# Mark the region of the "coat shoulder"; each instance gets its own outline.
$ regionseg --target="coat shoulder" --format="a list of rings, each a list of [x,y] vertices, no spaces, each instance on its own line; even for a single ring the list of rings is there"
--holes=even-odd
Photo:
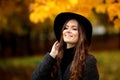
[[[86,57],[85,62],[87,64],[91,64],[92,63],[96,64],[97,61],[94,55],[90,54],[89,53]]]

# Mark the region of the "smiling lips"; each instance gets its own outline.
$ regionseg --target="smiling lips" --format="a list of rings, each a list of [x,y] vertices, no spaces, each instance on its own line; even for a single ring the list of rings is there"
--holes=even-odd
[[[70,35],[68,35],[68,34],[64,36],[67,38],[72,38],[74,36]]]

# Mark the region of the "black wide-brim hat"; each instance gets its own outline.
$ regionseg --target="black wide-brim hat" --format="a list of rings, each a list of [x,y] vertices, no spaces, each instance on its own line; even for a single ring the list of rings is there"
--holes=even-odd
[[[83,29],[85,30],[87,42],[88,42],[88,44],[89,46],[91,42],[92,32],[92,25],[89,20],[85,17],[79,14],[71,12],[61,12],[63,13],[59,13],[55,18],[54,23],[54,30],[55,36],[58,41],[60,41],[62,28],[65,22],[70,19],[75,19],[81,24],[82,24]]]

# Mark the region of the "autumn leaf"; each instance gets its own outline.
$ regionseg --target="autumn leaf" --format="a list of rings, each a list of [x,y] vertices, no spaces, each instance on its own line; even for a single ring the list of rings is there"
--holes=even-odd
[[[120,28],[120,19],[115,19],[114,22],[114,26],[116,30],[119,30]]]
[[[80,13],[80,14],[85,16],[88,17],[90,16],[93,10],[93,8],[96,12],[97,13],[107,14],[109,18],[108,18],[109,20],[107,21],[110,21],[114,23],[115,23],[114,28],[115,26],[115,29],[118,24],[117,25],[116,21],[114,22],[114,18],[120,19],[120,0],[103,0],[105,1],[101,0],[79,0],[81,1],[77,0],[58,0],[60,1],[56,0],[35,0],[33,4],[32,2],[32,7],[30,7],[30,20],[35,23],[38,24],[36,23],[42,22],[47,18],[51,18],[49,19],[53,20],[53,17],[57,14],[64,11],[68,11],[73,12]]]

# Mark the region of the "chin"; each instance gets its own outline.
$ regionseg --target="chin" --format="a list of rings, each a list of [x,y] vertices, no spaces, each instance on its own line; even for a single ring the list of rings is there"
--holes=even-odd
[[[72,41],[63,41],[66,43],[71,44],[75,43]]]

